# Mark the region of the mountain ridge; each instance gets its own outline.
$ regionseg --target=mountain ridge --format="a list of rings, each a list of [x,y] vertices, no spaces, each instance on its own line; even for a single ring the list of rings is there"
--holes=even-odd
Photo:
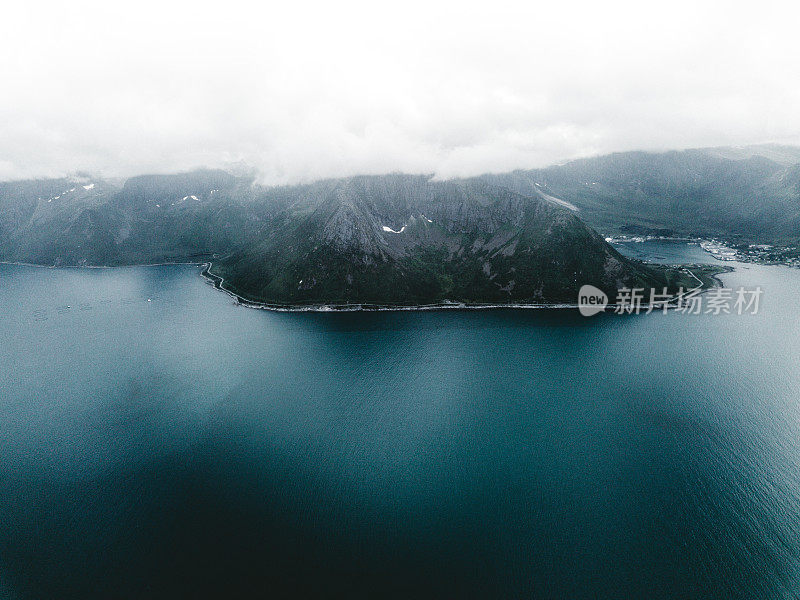
[[[550,303],[574,301],[579,286],[587,282],[612,292],[622,285],[669,283],[664,274],[624,258],[570,211],[537,197],[527,197],[479,179],[443,181],[417,175],[362,176],[299,186],[263,187],[246,177],[236,177],[220,171],[205,170],[174,175],[138,176],[117,187],[101,180],[76,185],[68,179],[0,185],[3,237],[0,241],[0,259],[54,265],[139,264],[161,262],[213,262],[213,270],[244,298],[277,304],[352,303],[411,305],[450,301],[474,303]]]
[[[712,148],[662,152],[626,152],[582,159],[542,169],[519,170],[504,174],[481,176],[486,180],[524,194],[543,192],[574,204],[587,224],[606,233],[650,233],[696,237],[722,237],[737,243],[770,243],[793,245],[800,243],[800,147],[763,145],[738,148]]]
[[[140,175],[119,181],[88,176],[0,183],[0,260],[53,265],[114,265],[165,262],[213,262],[213,269],[243,298],[280,304],[341,303],[415,304],[448,301],[480,303],[553,303],[574,300],[579,286],[587,282],[609,292],[624,286],[674,284],[677,278],[620,256],[595,230],[608,234],[623,232],[723,238],[742,243],[800,243],[800,148],[774,146],[715,148],[656,153],[631,152],[581,159],[552,167],[442,181],[431,175],[363,175],[290,186],[263,186],[251,174],[235,175],[216,168],[173,174]]]

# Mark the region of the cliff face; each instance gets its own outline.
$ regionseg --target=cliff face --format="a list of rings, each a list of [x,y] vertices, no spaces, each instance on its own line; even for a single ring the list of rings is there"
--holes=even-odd
[[[411,304],[450,300],[470,302],[573,302],[581,285],[587,282],[608,290],[636,283],[645,284],[650,276],[619,255],[572,212],[536,197],[530,198],[476,180],[437,182],[426,177],[393,175],[385,177],[361,177],[309,187],[295,203],[289,203],[275,219],[273,229],[259,243],[242,247],[219,261],[215,267],[232,289],[249,298],[277,303],[358,302]]]
[[[170,176],[142,176],[123,182],[60,180],[6,184],[0,188],[0,208],[6,209],[0,251],[3,259],[49,264],[123,264],[214,259],[213,271],[225,278],[227,286],[246,298],[273,303],[354,303],[417,304],[448,300],[472,302],[573,302],[581,285],[589,283],[611,292],[624,285],[655,285],[653,274],[623,258],[570,210],[540,196],[529,197],[479,179],[439,182],[425,176],[395,175],[328,180],[309,185],[269,188],[215,170]]]

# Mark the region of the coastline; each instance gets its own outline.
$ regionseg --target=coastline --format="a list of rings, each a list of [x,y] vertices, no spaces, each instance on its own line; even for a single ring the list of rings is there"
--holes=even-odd
[[[505,304],[490,303],[484,304],[472,304],[456,302],[447,302],[419,305],[388,305],[361,303],[357,304],[326,304],[290,305],[263,303],[249,300],[224,287],[224,278],[209,271],[213,263],[207,262],[202,264],[201,276],[216,289],[225,293],[234,299],[236,303],[249,308],[279,312],[386,312],[409,311],[462,310],[517,309],[577,309],[579,305],[567,303]]]
[[[386,305],[362,303],[358,304],[334,304],[288,305],[274,304],[252,301],[247,299],[224,287],[224,278],[211,272],[212,263],[207,262],[202,264],[201,276],[216,289],[225,293],[234,299],[237,304],[250,308],[278,312],[385,312],[455,310],[540,309],[560,310],[569,309],[578,309],[579,305],[575,303],[466,303],[452,301],[432,304],[416,305]],[[708,276],[719,287],[723,287],[723,283],[718,275],[735,271],[734,267],[726,265],[721,272]],[[703,287],[703,282],[695,274],[687,269],[700,285],[685,293],[689,293]],[[608,304],[605,310],[618,308],[616,304]],[[641,309],[647,309],[650,305],[642,304]],[[704,293],[710,288],[706,288],[699,293]]]
[[[249,300],[224,286],[224,278],[211,272],[212,262],[168,262],[122,265],[46,265],[16,261],[0,261],[0,264],[51,269],[107,269],[170,266],[201,266],[200,276],[209,284],[233,298],[236,304],[249,308],[278,312],[388,312],[454,310],[490,310],[513,309],[531,310],[535,309],[566,310],[579,308],[578,303],[469,303],[450,301],[430,304],[414,305],[388,305],[364,303],[350,304],[328,304],[290,305],[265,303]],[[725,265],[721,271],[708,277],[720,287],[725,285],[719,277],[736,269],[731,265]],[[608,304],[606,310],[617,308],[615,304]],[[696,280],[702,285],[701,279],[689,271]],[[646,309],[649,305],[642,304],[642,309]]]
[[[697,245],[704,251],[720,262],[734,262],[772,266],[784,266],[792,268],[800,268],[800,261],[795,247],[782,244],[750,244],[744,245],[740,242],[715,237],[707,238],[672,236],[615,234],[609,235],[604,234],[605,240],[613,245],[623,243],[641,243],[650,241],[671,242],[683,242],[688,244]]]
[[[177,266],[201,266],[209,264],[203,261],[189,262],[171,262],[124,264],[118,265],[48,265],[24,262],[16,261],[0,261],[0,264],[22,266],[52,269],[107,269],[130,268],[145,267],[168,266],[174,265]]]

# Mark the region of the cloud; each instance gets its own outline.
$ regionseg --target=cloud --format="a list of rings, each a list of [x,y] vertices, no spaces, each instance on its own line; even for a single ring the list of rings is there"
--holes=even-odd
[[[9,11],[7,32],[0,40],[0,78],[0,178],[55,175],[82,170],[111,175],[172,171],[245,162],[256,166],[267,183],[287,183],[359,173],[424,172],[449,177],[540,166],[570,158],[613,151],[800,140],[800,81],[794,75],[800,54],[793,40],[791,5],[763,3],[743,9],[728,3],[563,2],[542,4],[527,2],[413,2],[384,6],[374,2],[250,4],[236,0],[212,5],[146,0],[125,5],[80,1],[73,3],[16,3]]]

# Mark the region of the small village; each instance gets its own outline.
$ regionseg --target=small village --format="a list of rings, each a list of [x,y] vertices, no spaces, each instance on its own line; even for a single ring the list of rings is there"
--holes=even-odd
[[[718,260],[727,262],[733,261],[772,265],[782,265],[800,268],[800,250],[795,246],[785,246],[765,244],[750,244],[742,243],[738,244],[715,238],[708,239],[687,237],[678,237],[643,235],[623,235],[606,236],[606,241],[612,244],[621,243],[641,243],[649,241],[681,242],[698,245]]]

